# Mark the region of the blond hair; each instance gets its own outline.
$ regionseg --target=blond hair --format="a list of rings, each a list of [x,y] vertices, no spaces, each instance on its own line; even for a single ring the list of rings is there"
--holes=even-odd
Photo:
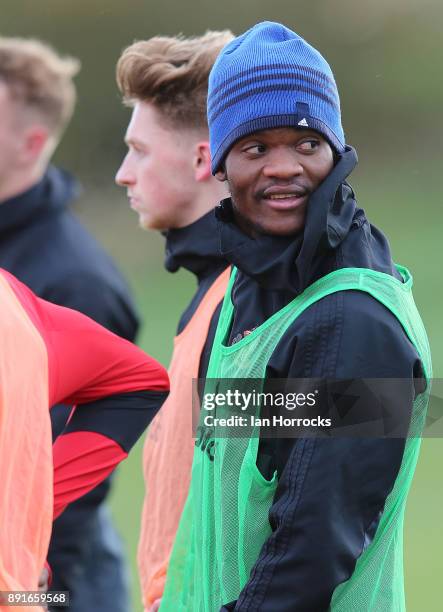
[[[49,46],[41,41],[30,39],[0,37],[0,81],[6,84],[12,99],[20,103],[26,108],[33,110],[51,131],[55,135],[59,135],[71,117],[75,106],[76,94],[73,78],[79,70],[81,62],[71,57],[61,57]]]
[[[175,127],[207,128],[206,105],[209,73],[220,51],[234,36],[229,30],[224,31],[208,31],[204,35],[193,38],[157,36],[145,41],[136,42],[124,50],[117,64],[116,75],[118,87],[123,95],[124,104],[132,107],[136,101],[151,102],[167,121]]]

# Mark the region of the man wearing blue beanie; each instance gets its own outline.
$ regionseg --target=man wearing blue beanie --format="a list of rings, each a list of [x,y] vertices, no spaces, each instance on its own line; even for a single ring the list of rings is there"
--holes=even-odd
[[[231,195],[216,208],[222,254],[234,267],[222,308],[208,368],[206,392],[215,388],[209,421],[203,400],[190,492],[173,551],[161,611],[347,612],[394,612],[405,610],[402,553],[402,528],[406,500],[418,456],[419,437],[427,405],[431,364],[427,336],[411,295],[412,280],[408,270],[393,263],[387,238],[367,220],[346,180],[357,163],[356,151],[345,143],[337,88],[331,69],[321,54],[295,33],[278,23],[260,23],[224,47],[212,70],[209,83],[208,112],[213,174],[228,184]],[[269,390],[249,412],[256,395],[250,393],[242,406],[232,404],[228,392],[232,379],[263,380],[260,389]],[[297,405],[280,408],[265,403],[277,397],[276,389],[297,389]],[[249,414],[246,429],[238,419],[227,435],[222,417]],[[280,415],[294,417],[284,429],[277,429]]]

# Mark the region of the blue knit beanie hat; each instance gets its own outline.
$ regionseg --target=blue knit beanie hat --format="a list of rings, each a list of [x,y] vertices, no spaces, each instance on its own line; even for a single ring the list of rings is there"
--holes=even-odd
[[[344,150],[345,141],[341,120],[339,95],[331,68],[321,54],[296,33],[278,23],[264,22],[258,24],[226,45],[216,60],[209,77],[208,104],[208,118],[213,175],[217,171],[235,141],[255,131],[281,127],[309,127],[323,135],[338,153]]]

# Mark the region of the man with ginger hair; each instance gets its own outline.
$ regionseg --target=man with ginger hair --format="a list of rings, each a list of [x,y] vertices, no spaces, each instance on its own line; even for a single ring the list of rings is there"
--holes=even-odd
[[[72,115],[75,106],[76,92],[73,80],[79,69],[79,62],[73,58],[60,56],[51,48],[40,41],[0,37],[0,111],[3,120],[0,125],[0,265],[24,282],[41,298],[82,312],[124,338],[133,341],[138,327],[138,320],[126,283],[110,258],[67,208],[78,194],[79,186],[72,176],[50,164],[50,160]],[[104,502],[111,486],[108,479],[97,488],[75,503],[55,522],[49,556],[54,575],[53,588],[71,591],[71,612],[89,609],[124,612],[128,609],[125,563],[120,542]],[[67,406],[59,405],[52,408],[51,415],[54,438],[62,431],[70,410]]]
[[[134,43],[123,52],[117,66],[117,81],[126,104],[134,108],[126,135],[128,152],[116,176],[117,183],[126,187],[131,206],[138,214],[142,228],[162,231],[166,238],[165,268],[172,273],[183,267],[196,276],[197,284],[196,291],[179,321],[169,373],[172,387],[169,399],[149,430],[144,449],[144,472],[146,489],[138,554],[139,569],[145,610],[157,610],[164,588],[169,558],[179,520],[188,491],[193,450],[192,425],[192,380],[205,375],[220,306],[229,275],[225,260],[220,256],[215,231],[214,207],[226,193],[225,188],[212,177],[206,114],[207,89],[209,72],[219,52],[233,37],[229,31],[211,32],[196,38],[158,37]]]

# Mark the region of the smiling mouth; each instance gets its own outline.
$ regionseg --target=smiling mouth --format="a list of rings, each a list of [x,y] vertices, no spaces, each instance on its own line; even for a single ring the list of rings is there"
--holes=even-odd
[[[263,197],[263,199],[269,207],[275,210],[288,211],[293,210],[298,208],[304,204],[307,198],[307,193],[300,194],[288,192],[289,193],[271,194]]]
[[[304,197],[294,193],[289,193],[287,194],[275,194],[267,196],[265,199],[278,200]]]

